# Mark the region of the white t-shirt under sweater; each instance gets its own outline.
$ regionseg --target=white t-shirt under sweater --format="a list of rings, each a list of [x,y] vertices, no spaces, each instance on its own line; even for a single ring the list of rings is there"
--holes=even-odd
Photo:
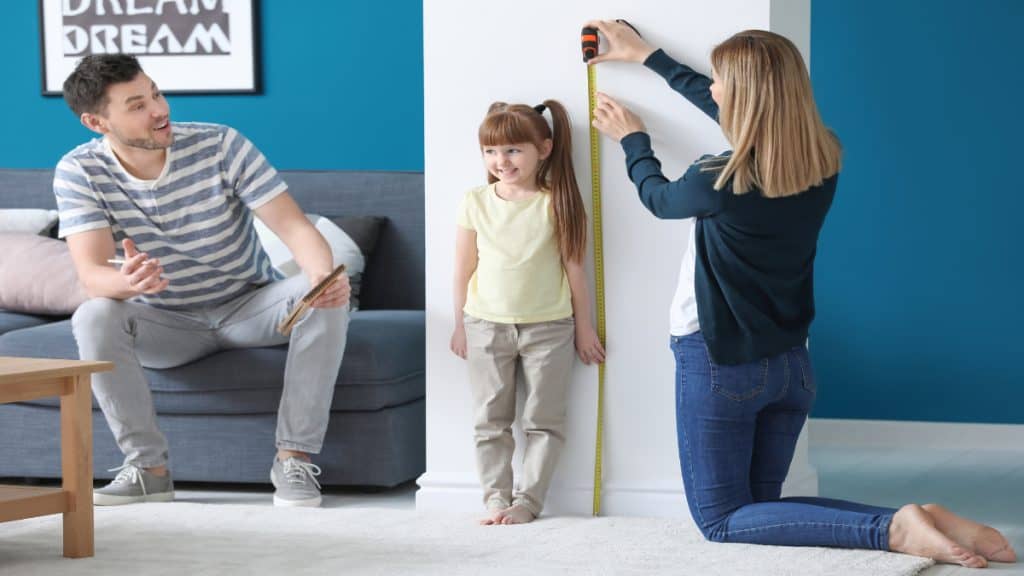
[[[695,289],[695,239],[696,219],[690,219],[691,226],[687,248],[682,258],[677,288],[670,309],[670,334],[674,336],[685,336],[696,332],[700,330]]]

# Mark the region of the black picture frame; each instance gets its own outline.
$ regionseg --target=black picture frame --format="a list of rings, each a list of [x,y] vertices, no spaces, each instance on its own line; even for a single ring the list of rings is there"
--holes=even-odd
[[[260,0],[184,0],[180,3],[145,0],[112,3],[98,0],[38,0],[42,95],[61,96],[63,83],[81,57],[93,53],[123,52],[136,55],[145,71],[166,94],[262,94],[260,24]],[[173,10],[180,6],[200,8],[199,14],[181,14]],[[162,14],[155,14],[158,6],[168,10]],[[129,8],[135,9],[137,13],[127,14]]]

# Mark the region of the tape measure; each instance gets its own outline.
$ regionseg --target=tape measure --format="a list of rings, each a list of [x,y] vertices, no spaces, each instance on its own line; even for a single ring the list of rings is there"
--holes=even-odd
[[[591,186],[592,192],[592,219],[595,286],[596,330],[602,347],[606,347],[605,316],[605,302],[602,225],[600,162],[600,135],[593,124],[596,104],[596,67],[587,65],[588,94]],[[593,516],[599,516],[601,507],[604,385],[605,381],[605,362],[598,364],[598,376],[595,456],[594,465]],[[581,36],[584,62],[597,55],[598,45],[597,28],[584,27]]]

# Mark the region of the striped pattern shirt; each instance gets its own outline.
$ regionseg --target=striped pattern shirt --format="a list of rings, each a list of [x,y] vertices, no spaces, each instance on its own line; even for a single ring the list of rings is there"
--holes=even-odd
[[[176,309],[213,306],[229,300],[253,288],[280,278],[258,240],[251,211],[286,191],[286,184],[254,145],[231,127],[202,123],[172,123],[174,142],[168,149],[164,170],[156,180],[140,180],[126,172],[105,139],[95,139],[76,148],[63,157],[55,170],[54,187],[60,218],[60,238],[95,229],[110,228],[120,257],[122,240],[130,237],[141,251],[159,259],[170,285],[158,294],[140,295],[137,300],[162,308]]]

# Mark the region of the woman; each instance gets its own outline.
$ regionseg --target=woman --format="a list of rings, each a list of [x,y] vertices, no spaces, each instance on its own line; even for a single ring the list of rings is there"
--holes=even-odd
[[[814,314],[813,269],[818,235],[833,198],[840,168],[841,149],[837,137],[825,128],[816,109],[804,61],[793,44],[778,34],[754,30],[738,33],[712,50],[712,80],[648,45],[626,23],[606,21],[588,22],[607,38],[609,49],[589,62],[637,61],[663,76],[670,86],[720,124],[733,150],[698,160],[678,181],[664,178],[641,119],[607,95],[599,94],[594,126],[623,145],[629,176],[638,188],[641,201],[659,218],[696,218],[671,309],[671,346],[677,362],[676,392],[679,451],[685,490],[691,514],[706,538],[714,541],[865,548],[902,552],[971,567],[985,567],[988,560],[1015,562],[1015,552],[999,531],[957,516],[940,506],[908,504],[896,510],[822,498],[780,498],[799,433],[816,396],[815,380],[805,343]]]

